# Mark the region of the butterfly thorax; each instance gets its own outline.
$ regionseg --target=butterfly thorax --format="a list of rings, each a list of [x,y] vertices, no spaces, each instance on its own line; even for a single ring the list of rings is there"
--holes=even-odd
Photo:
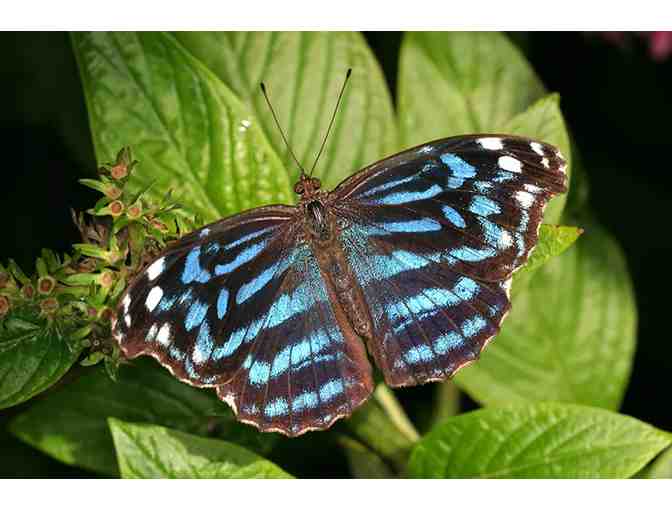
[[[332,224],[332,218],[328,217],[326,204],[327,194],[321,190],[321,184],[319,179],[307,176],[302,173],[300,179],[294,186],[294,190],[300,197],[300,207],[304,215],[309,236],[320,243],[328,243],[332,240],[334,231]]]
[[[293,189],[300,195],[300,207],[304,216],[304,238],[309,244],[318,261],[320,268],[344,315],[351,328],[361,337],[369,339],[372,334],[372,325],[368,310],[361,287],[357,283],[354,273],[348,262],[340,242],[340,226],[330,206],[329,194],[321,190],[319,179],[302,176]]]

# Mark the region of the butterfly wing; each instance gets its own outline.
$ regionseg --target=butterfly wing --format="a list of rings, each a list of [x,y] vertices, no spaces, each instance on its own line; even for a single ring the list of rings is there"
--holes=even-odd
[[[556,149],[549,145],[523,138],[499,135],[469,135],[439,140],[404,152],[370,166],[343,183],[334,192],[334,212],[343,222],[341,239],[350,263],[362,288],[372,316],[374,331],[368,345],[388,383],[394,386],[415,384],[449,377],[462,366],[477,357],[485,345],[499,330],[500,324],[510,307],[508,289],[512,273],[526,261],[537,240],[544,207],[553,195],[565,191],[565,161]]]
[[[113,333],[126,357],[150,354],[180,379],[192,385],[216,387],[219,396],[233,407],[241,421],[251,423],[264,430],[274,430],[295,435],[311,429],[326,428],[337,418],[347,415],[372,393],[371,369],[361,343],[340,330],[329,302],[329,294],[309,246],[301,240],[295,207],[273,206],[253,210],[205,227],[181,238],[138,275],[121,298]]]

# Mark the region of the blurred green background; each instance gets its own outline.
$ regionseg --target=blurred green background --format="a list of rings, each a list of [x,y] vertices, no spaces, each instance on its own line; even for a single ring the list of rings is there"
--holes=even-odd
[[[592,210],[624,247],[635,288],[639,315],[637,351],[631,380],[621,411],[667,430],[672,430],[672,414],[667,399],[672,350],[667,337],[667,292],[671,279],[666,273],[668,240],[666,222],[672,202],[672,178],[670,174],[670,121],[672,117],[672,57],[654,59],[646,37],[633,35],[617,37],[582,33],[534,33],[508,34],[523,51],[549,91],[560,92],[563,114],[573,135],[589,179]],[[0,250],[0,261],[12,257],[23,267],[29,270],[42,247],[64,252],[79,238],[68,211],[88,208],[98,196],[77,183],[78,178],[94,175],[95,165],[82,89],[67,33],[0,33],[0,44],[4,54],[0,84],[0,138],[3,157],[0,214],[5,223]],[[93,474],[62,465],[8,435],[3,428],[8,419],[26,408],[21,405],[4,411],[0,416],[0,477],[73,477]],[[401,33],[378,32],[365,34],[384,71],[394,96]],[[334,449],[326,447],[311,460],[313,467],[322,465],[321,476],[347,476],[345,459],[332,456]],[[419,415],[432,396],[430,387],[420,387],[397,392],[411,416]],[[463,410],[476,407],[464,397]]]

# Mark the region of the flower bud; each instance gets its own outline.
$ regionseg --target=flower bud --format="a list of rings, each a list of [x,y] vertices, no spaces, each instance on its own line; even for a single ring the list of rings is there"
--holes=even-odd
[[[141,217],[142,213],[142,208],[140,204],[136,203],[128,207],[127,213],[128,217],[132,219],[137,219]]]
[[[106,196],[114,200],[120,198],[122,194],[122,190],[116,186],[112,185],[111,185],[106,188],[105,193]]]
[[[29,300],[33,298],[35,294],[35,290],[32,284],[26,284],[22,289],[22,294],[24,298]]]
[[[112,202],[109,205],[110,214],[115,217],[119,216],[123,213],[124,209],[124,203],[118,200],[116,200]]]
[[[40,307],[43,314],[49,314],[55,312],[58,308],[58,301],[54,298],[46,298],[40,302]]]
[[[103,271],[100,275],[98,280],[100,285],[105,288],[109,288],[114,284],[115,280],[115,276],[113,272],[109,271]]]
[[[113,179],[120,180],[128,176],[128,167],[125,163],[120,163],[110,168],[110,173]]]
[[[52,292],[56,285],[56,281],[53,277],[49,276],[44,276],[40,278],[39,277],[37,286],[38,288],[38,292],[43,295],[48,295]]]

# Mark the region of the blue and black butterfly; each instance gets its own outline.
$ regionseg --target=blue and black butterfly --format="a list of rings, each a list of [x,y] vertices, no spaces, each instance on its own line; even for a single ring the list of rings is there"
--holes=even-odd
[[[398,387],[444,380],[476,358],[497,332],[510,307],[509,288],[513,272],[525,263],[536,242],[544,208],[552,196],[565,191],[565,161],[556,148],[540,141],[500,134],[475,134],[437,140],[388,157],[356,173],[330,192],[321,189],[319,180],[302,172],[293,190],[300,196],[297,206],[277,205],[256,208],[211,224],[178,239],[136,277],[120,300],[113,333],[126,357],[151,355],[181,380],[197,387],[215,387],[219,397],[232,407],[240,421],[292,436],[311,430],[328,428],[335,420],[348,416],[371,395],[374,383],[367,350],[389,386]]]

